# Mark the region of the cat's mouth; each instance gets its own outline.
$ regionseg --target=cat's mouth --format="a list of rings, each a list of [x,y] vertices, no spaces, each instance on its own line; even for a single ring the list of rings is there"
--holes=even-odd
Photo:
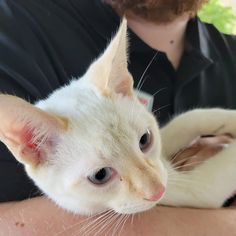
[[[151,209],[157,205],[161,200],[164,197],[165,193],[165,188],[164,191],[154,198],[153,199],[153,200],[148,199],[144,199],[136,203],[129,203],[127,202],[119,206],[118,209],[114,209],[117,213],[124,214],[133,214],[150,210]]]

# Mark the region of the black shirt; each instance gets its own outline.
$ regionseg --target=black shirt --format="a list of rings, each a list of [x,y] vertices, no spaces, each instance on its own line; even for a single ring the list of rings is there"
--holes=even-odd
[[[119,25],[120,19],[109,6],[103,4],[101,0],[0,0],[0,91],[6,93],[17,95],[33,102],[36,100],[44,98],[55,89],[69,82],[72,77],[80,77],[85,71],[88,66],[104,49]],[[151,95],[156,93],[152,108],[161,124],[167,122],[173,114],[197,107],[215,107],[236,108],[235,92],[236,88],[236,37],[221,34],[211,25],[205,24],[196,18],[189,22],[187,30],[187,46],[177,72],[172,66],[164,52],[158,52],[147,45],[130,30],[129,36],[130,40],[130,58],[129,69],[134,78],[135,86],[137,86],[142,76],[144,80],[141,90]],[[0,201],[5,201],[25,199],[38,193],[29,179],[25,175],[21,165],[17,163],[7,150],[4,145],[0,143]]]

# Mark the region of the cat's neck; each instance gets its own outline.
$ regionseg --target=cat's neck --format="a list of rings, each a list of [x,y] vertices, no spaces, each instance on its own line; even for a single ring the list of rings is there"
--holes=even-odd
[[[128,24],[131,30],[139,36],[146,44],[155,49],[166,53],[168,58],[176,70],[178,68],[185,46],[185,36],[187,25],[190,16],[186,14],[169,23],[158,24],[151,22],[149,22],[139,18],[128,18]]]

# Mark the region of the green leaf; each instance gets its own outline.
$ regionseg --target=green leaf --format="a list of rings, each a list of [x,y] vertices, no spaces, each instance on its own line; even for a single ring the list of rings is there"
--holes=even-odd
[[[235,31],[236,27],[236,15],[232,8],[227,6],[223,6],[220,2],[219,0],[210,0],[210,2],[204,6],[200,12],[198,14],[201,20],[208,23],[214,24],[218,30],[222,32],[227,34],[231,34]]]

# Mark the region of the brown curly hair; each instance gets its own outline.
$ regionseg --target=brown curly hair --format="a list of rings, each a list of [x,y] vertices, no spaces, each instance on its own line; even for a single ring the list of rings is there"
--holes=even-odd
[[[135,15],[140,17],[146,20],[156,22],[162,23],[169,22],[173,20],[184,13],[188,13],[193,16],[195,16],[197,12],[202,6],[205,3],[209,0],[103,0],[110,5],[121,15],[125,15],[131,17]]]

